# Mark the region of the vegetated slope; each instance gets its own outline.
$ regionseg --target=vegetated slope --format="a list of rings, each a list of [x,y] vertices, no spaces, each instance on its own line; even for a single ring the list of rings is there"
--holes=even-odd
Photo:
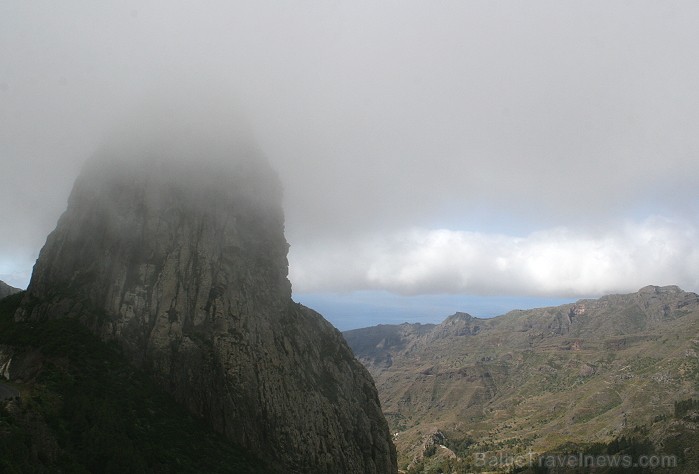
[[[191,412],[234,443],[245,447],[280,472],[389,473],[396,472],[396,454],[371,375],[356,359],[339,332],[316,312],[292,302],[280,185],[276,175],[252,146],[212,140],[185,127],[184,132],[144,138],[128,148],[107,149],[87,163],[74,185],[67,208],[40,253],[27,292],[15,316],[18,321],[37,322],[61,318],[76,318],[104,341],[116,341],[126,357]]]
[[[68,318],[39,322],[14,322],[12,316],[23,294],[16,294],[0,301],[0,369],[5,385],[18,392],[21,397],[0,400],[0,471],[10,473],[75,472],[134,473],[175,472],[268,473],[270,469],[254,456],[213,431],[200,420],[195,418],[141,372],[133,368],[115,345],[103,343],[76,320]]]
[[[13,294],[22,291],[19,289],[11,286],[2,281],[0,281],[0,299]]]
[[[608,443],[623,437],[648,440],[659,450],[672,448],[690,470],[697,466],[697,424],[691,413],[676,417],[675,403],[699,397],[699,297],[675,287],[649,286],[634,294],[609,296],[556,307],[513,312],[491,319],[479,319],[459,312],[426,332],[413,325],[385,326],[349,331],[343,334],[359,359],[368,367],[376,381],[382,404],[399,451],[399,466],[418,469],[439,462],[476,470],[475,456],[528,452],[543,453],[571,444]]]

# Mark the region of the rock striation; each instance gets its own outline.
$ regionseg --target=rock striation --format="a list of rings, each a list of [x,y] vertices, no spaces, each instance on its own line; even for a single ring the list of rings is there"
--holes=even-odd
[[[247,448],[281,472],[396,473],[396,454],[371,376],[355,358],[339,332],[321,316],[291,299],[280,185],[275,174],[251,147],[230,148],[179,138],[179,142],[162,147],[137,145],[127,151],[107,149],[86,164],[75,184],[66,209],[39,255],[28,290],[15,316],[15,320],[40,320],[75,316],[101,338],[118,342],[131,362],[148,373],[178,401],[232,441]]]

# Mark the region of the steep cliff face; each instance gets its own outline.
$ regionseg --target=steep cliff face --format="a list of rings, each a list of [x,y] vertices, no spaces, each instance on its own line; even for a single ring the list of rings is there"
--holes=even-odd
[[[287,472],[396,472],[396,455],[371,376],[355,359],[340,333],[315,312],[293,302],[287,274],[287,243],[284,238],[280,186],[273,172],[252,153],[199,146],[169,150],[180,159],[119,159],[108,152],[87,164],[75,184],[67,209],[41,251],[26,295],[14,318],[37,320],[75,316],[103,339],[118,341],[131,361],[151,374],[167,391],[194,413],[206,419],[213,428]],[[130,154],[148,156],[149,147]]]

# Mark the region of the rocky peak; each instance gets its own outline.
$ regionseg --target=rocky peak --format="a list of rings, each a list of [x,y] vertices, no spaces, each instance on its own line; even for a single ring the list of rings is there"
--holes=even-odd
[[[177,147],[167,143],[161,150],[149,142],[128,148],[121,157],[118,149],[108,149],[86,164],[73,189],[66,210],[42,250],[16,319],[78,318],[103,339],[116,340],[133,363],[142,368],[194,414],[204,419],[215,429],[285,472],[396,472],[396,455],[371,377],[353,356],[340,333],[318,314],[291,301],[280,185],[271,168],[248,149],[181,141]]]
[[[653,285],[649,285],[639,289],[638,293],[642,295],[657,294],[678,294],[685,292],[676,285],[670,285],[661,287]]]
[[[452,324],[456,324],[459,322],[469,322],[475,319],[477,319],[467,313],[461,312],[457,312],[452,315],[447,317],[443,323]]]
[[[13,287],[7,284],[2,281],[0,281],[0,299],[4,298],[7,296],[20,292],[21,290]]]
[[[446,318],[442,323],[435,327],[430,335],[431,339],[440,339],[445,337],[464,336],[477,334],[481,331],[482,327],[481,321],[467,313],[458,312]]]

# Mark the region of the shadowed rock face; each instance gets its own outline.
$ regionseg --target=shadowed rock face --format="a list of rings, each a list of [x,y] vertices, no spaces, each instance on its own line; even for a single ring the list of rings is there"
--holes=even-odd
[[[293,302],[287,274],[287,243],[284,237],[280,185],[271,169],[248,153],[230,161],[222,150],[208,150],[207,160],[115,160],[108,154],[87,164],[75,184],[66,210],[40,253],[29,288],[15,319],[77,317],[104,340],[117,340],[133,363],[148,372],[191,412],[206,419],[212,427],[285,472],[396,472],[396,455],[370,374],[357,362],[339,332],[314,311]]]

